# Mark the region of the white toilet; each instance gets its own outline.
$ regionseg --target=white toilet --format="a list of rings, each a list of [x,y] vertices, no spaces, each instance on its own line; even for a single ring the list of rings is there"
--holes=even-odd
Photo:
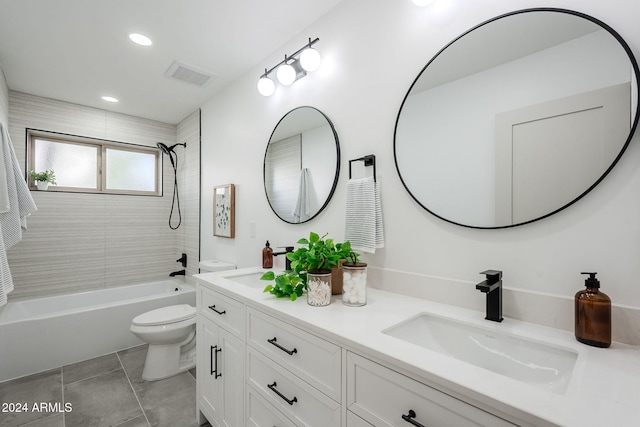
[[[159,380],[185,371],[195,367],[196,353],[195,343],[196,317],[196,308],[187,304],[179,304],[152,310],[137,316],[133,319],[130,331],[143,341],[148,344],[148,348],[142,378],[149,381]]]
[[[148,344],[148,349],[142,378],[149,381],[160,380],[194,368],[196,363],[196,308],[188,304],[179,304],[152,310],[139,315],[133,319],[130,331],[143,341]],[[200,272],[208,272],[235,269],[236,265],[215,260],[206,260],[199,263]]]

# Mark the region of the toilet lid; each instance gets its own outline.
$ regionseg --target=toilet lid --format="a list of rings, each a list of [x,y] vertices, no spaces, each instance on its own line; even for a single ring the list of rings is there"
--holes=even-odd
[[[189,319],[195,317],[196,313],[196,308],[188,304],[182,304],[178,305],[174,305],[152,310],[137,316],[133,319],[133,324],[140,326],[149,326],[173,323]]]

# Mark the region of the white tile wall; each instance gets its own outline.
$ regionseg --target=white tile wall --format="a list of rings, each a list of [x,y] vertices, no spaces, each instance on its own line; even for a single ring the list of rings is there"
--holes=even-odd
[[[165,155],[163,165],[163,197],[62,193],[32,191],[39,210],[28,219],[28,229],[22,241],[7,253],[16,289],[9,295],[10,300],[95,289],[166,278],[170,272],[182,269],[175,256],[187,248],[198,248],[198,221],[193,221],[192,216],[198,213],[198,190],[199,170],[185,171],[190,162],[180,163],[180,173],[186,177],[181,184],[181,206],[183,213],[183,225],[177,230],[171,230],[168,225],[173,189],[173,169]],[[192,138],[193,158],[199,157],[199,120],[188,118],[178,126],[44,98],[17,92],[9,92],[9,130],[16,153],[25,169],[26,128],[32,128],[156,147],[156,141],[173,145],[178,139],[178,130]],[[184,224],[192,222],[196,224],[195,232]],[[197,250],[190,261],[197,266]],[[186,157],[179,150],[180,159]]]

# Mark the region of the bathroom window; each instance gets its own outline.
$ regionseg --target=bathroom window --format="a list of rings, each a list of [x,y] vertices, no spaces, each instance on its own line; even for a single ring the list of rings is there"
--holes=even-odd
[[[54,170],[56,183],[48,188],[53,191],[83,192],[117,194],[160,195],[160,180],[161,158],[158,149],[144,146],[38,131],[29,129],[27,134],[29,152],[27,169],[37,171]],[[30,188],[35,189],[35,183],[30,181]]]

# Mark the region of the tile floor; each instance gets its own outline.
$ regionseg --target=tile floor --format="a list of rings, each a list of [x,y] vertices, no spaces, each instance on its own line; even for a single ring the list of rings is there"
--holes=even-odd
[[[141,378],[146,352],[146,345],[134,348],[10,381],[0,383],[0,415],[0,427],[104,427],[108,426],[127,427],[197,427],[195,404],[196,389],[194,372],[186,372],[160,381],[148,382]],[[26,404],[27,411],[19,413],[4,405],[11,403]]]

